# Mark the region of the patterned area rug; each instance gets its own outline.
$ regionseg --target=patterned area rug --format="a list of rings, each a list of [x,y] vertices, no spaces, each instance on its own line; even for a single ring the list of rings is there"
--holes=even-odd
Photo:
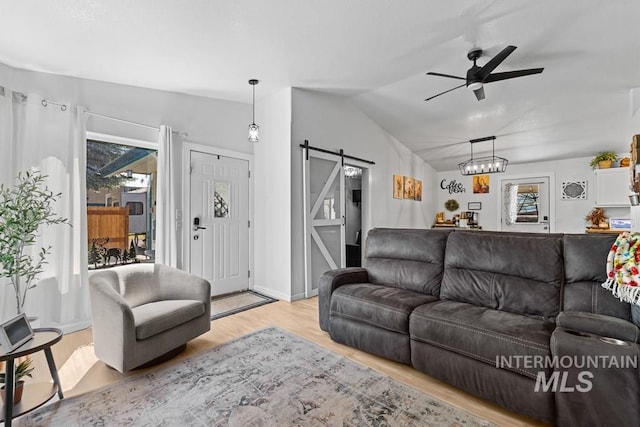
[[[23,426],[248,426],[334,426],[488,426],[492,424],[391,379],[305,340],[274,327],[270,327],[250,334],[185,360],[86,394],[56,402],[15,420],[14,425]]]
[[[278,300],[272,298],[250,290],[217,297],[213,297],[211,301],[211,320],[217,319],[234,314],[257,307],[277,301]]]

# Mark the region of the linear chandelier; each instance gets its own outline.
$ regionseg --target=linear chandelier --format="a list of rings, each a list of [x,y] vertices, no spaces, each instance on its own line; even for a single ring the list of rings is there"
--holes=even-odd
[[[462,175],[471,175],[497,173],[505,172],[508,162],[507,158],[500,157],[495,155],[495,136],[491,136],[482,138],[469,140],[471,144],[471,158],[465,162],[459,163],[459,168]],[[492,156],[487,156],[474,158],[473,153],[473,144],[480,142],[488,141],[492,140]]]

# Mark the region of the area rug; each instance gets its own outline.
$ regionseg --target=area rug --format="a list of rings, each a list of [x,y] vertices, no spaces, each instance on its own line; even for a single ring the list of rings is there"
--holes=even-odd
[[[15,420],[14,425],[24,426],[300,426],[488,426],[492,424],[329,351],[315,344],[274,327],[270,327],[247,335],[187,359],[82,395],[58,401]]]
[[[211,319],[214,320],[267,304],[277,301],[277,300],[253,291],[249,290],[219,297],[212,298],[211,303]]]

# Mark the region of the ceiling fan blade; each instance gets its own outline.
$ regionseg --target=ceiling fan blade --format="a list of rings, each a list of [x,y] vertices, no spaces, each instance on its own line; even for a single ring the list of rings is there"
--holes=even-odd
[[[440,93],[436,95],[430,97],[424,100],[427,101],[428,101],[439,96],[447,93],[459,88],[466,86],[466,83],[448,90]]]
[[[476,74],[476,78],[482,81],[484,81],[496,67],[502,63],[517,47],[509,45],[485,64]]]
[[[428,72],[427,75],[430,75],[444,77],[458,79],[467,81],[466,80],[466,78],[462,77],[445,74],[432,72]]]
[[[506,72],[494,73],[490,74],[484,81],[484,83],[488,83],[503,80],[541,73],[545,68],[535,68],[533,69],[518,70]]]
[[[480,87],[479,89],[474,90],[474,93],[478,101],[485,99],[484,87]]]

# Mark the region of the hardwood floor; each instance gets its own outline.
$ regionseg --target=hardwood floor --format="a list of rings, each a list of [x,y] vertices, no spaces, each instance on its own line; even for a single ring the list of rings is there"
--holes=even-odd
[[[509,426],[539,426],[543,424],[505,410],[497,406],[463,392],[417,371],[409,366],[394,362],[333,342],[327,333],[319,329],[317,298],[312,298],[291,303],[280,301],[213,321],[211,331],[189,342],[185,351],[175,359],[181,359],[226,342],[258,329],[273,325],[284,329],[406,384],[442,400],[500,425]],[[146,370],[138,370],[125,374],[121,374],[97,360],[93,352],[91,330],[89,329],[67,335],[53,347],[53,352],[66,398],[90,391],[132,375],[137,375]],[[34,358],[34,378],[28,381],[50,381],[49,372],[43,355],[40,351]]]

